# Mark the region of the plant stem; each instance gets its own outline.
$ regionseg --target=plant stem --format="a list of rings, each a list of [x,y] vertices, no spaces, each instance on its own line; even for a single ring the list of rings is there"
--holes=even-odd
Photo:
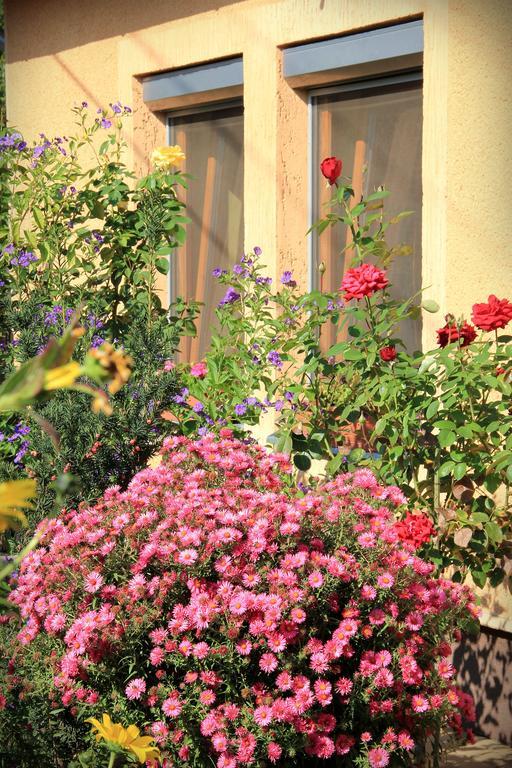
[[[116,753],[111,751],[108,766],[108,768],[114,768]]]

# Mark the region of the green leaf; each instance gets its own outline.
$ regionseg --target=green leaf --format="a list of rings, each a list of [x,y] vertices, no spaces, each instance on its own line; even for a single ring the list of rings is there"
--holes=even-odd
[[[484,529],[490,541],[496,544],[500,543],[503,539],[503,533],[500,527],[497,523],[493,522],[489,522],[484,525]]]
[[[453,476],[455,480],[459,480],[463,478],[466,474],[467,470],[467,466],[466,463],[460,463],[455,466],[455,467],[453,471]]]
[[[33,206],[32,210],[32,214],[35,221],[39,229],[44,229],[45,224],[43,212],[37,206]]]
[[[441,465],[438,471],[439,477],[441,478],[450,475],[455,465],[454,461],[448,460]]]
[[[160,258],[155,261],[155,268],[160,274],[167,275],[170,267],[169,260],[165,258]]]
[[[437,412],[439,408],[439,402],[438,400],[434,400],[428,406],[425,414],[427,419],[431,419]]]
[[[293,460],[295,465],[298,469],[302,471],[306,471],[310,469],[311,465],[311,459],[305,454],[299,453],[295,454]]]
[[[457,437],[454,431],[441,431],[437,437],[438,442],[440,446],[444,448],[447,447],[456,441]]]
[[[440,308],[438,303],[437,302],[433,300],[428,299],[423,301],[421,305],[424,310],[430,313],[436,313],[438,312]]]
[[[347,346],[347,342],[341,342],[336,344],[329,348],[327,352],[327,357],[336,356],[342,353],[346,350]]]

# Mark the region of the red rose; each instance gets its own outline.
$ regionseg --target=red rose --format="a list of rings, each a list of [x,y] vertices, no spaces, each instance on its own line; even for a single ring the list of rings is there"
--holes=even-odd
[[[387,273],[371,264],[363,264],[355,268],[349,269],[345,274],[342,281],[340,290],[345,290],[344,298],[346,302],[352,299],[360,299],[366,296],[370,296],[378,290],[384,289],[388,284]]]
[[[437,330],[438,340],[439,346],[443,348],[449,344],[454,342],[459,341],[461,347],[465,347],[475,340],[477,334],[474,327],[470,325],[465,321],[462,325],[458,325],[453,321],[448,321],[445,326]]]
[[[323,175],[329,182],[330,185],[334,185],[341,174],[342,168],[342,161],[335,157],[329,157],[324,159],[321,163],[320,168]]]
[[[472,306],[472,319],[475,325],[481,330],[488,331],[504,328],[512,318],[512,303],[507,299],[500,300],[494,295],[489,295],[487,303],[478,303]]]
[[[386,362],[390,362],[396,359],[397,355],[396,347],[392,346],[387,346],[380,349],[379,354],[382,360]]]
[[[401,541],[408,544],[414,549],[418,549],[432,538],[435,529],[430,518],[422,513],[412,513],[408,511],[405,518],[395,524],[395,528]]]

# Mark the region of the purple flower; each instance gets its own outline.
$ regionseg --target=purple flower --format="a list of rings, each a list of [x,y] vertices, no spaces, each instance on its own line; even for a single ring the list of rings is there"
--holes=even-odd
[[[212,272],[212,276],[216,277],[217,278],[224,274],[226,274],[226,270],[220,269],[222,268],[216,267]]]
[[[283,410],[285,404],[283,400],[276,400],[274,404],[274,406],[275,410],[279,412],[282,410]]]
[[[247,269],[240,264],[235,264],[233,268],[233,272],[238,275],[242,275],[245,276],[248,274]]]
[[[44,324],[48,326],[57,324],[61,318],[63,309],[61,305],[56,305],[44,316],[43,320]]]
[[[267,359],[270,363],[278,368],[281,368],[283,364],[281,358],[279,354],[276,350],[271,350],[268,354]]]
[[[110,105],[112,109],[115,114],[120,114],[122,111],[121,103],[119,102],[118,102],[114,104],[110,104]]]
[[[185,404],[187,398],[189,394],[189,390],[187,388],[183,388],[180,393],[181,394],[175,395],[173,399],[175,403],[180,404]]]
[[[261,255],[262,251],[260,247],[259,246],[255,246],[253,250],[254,255],[259,256]]]
[[[91,341],[91,346],[92,348],[96,348],[100,347],[104,342],[105,344],[105,339],[97,335],[94,335]]]
[[[15,456],[14,461],[15,464],[21,464],[22,460],[27,452],[30,444],[28,441],[23,441],[20,446]]]
[[[258,401],[256,397],[252,396],[248,397],[247,397],[245,401],[249,406],[254,406],[258,404]]]
[[[14,257],[9,261],[12,266],[28,267],[32,262],[38,261],[38,257],[30,251],[21,251],[17,257]]]
[[[193,408],[194,412],[198,413],[198,414],[202,412],[204,409],[204,405],[200,402],[196,402],[195,404],[194,402]]]
[[[3,250],[2,252],[5,254],[11,255],[12,254],[15,252],[15,247],[13,243],[9,243]]]
[[[240,294],[236,292],[236,290],[231,286],[229,286],[224,296],[220,302],[218,306],[223,306],[228,304],[232,304],[240,298]]]
[[[271,285],[272,283],[272,278],[270,277],[257,277],[255,281],[257,283],[255,284],[264,285]]]
[[[282,275],[280,279],[281,283],[284,285],[288,285],[291,287],[295,287],[297,283],[293,280],[291,271],[285,271]]]
[[[128,114],[132,112],[132,109],[128,106],[125,105],[124,108],[123,107],[125,113]]]
[[[86,101],[82,101],[82,105],[81,103],[82,108],[86,109],[87,107],[88,109],[88,102]]]
[[[112,122],[106,118],[104,116],[100,122],[101,127],[105,129],[107,129],[111,127],[112,126]]]
[[[284,394],[285,399],[289,401],[292,401],[294,396],[292,392],[290,391],[286,391]]]
[[[242,403],[235,405],[234,410],[236,415],[241,416],[245,414],[247,410],[247,406],[243,403]]]

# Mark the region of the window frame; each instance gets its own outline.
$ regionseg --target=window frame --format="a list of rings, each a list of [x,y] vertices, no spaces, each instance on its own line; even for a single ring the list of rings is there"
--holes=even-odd
[[[308,227],[311,228],[315,221],[318,204],[318,179],[320,159],[318,150],[319,140],[315,110],[317,105],[316,101],[318,97],[327,96],[343,93],[359,92],[363,91],[376,92],[387,86],[397,86],[411,84],[423,87],[423,69],[419,67],[413,70],[389,75],[375,76],[331,85],[308,89],[308,181],[307,185],[308,205]],[[308,235],[307,248],[307,286],[309,291],[318,290],[317,276],[318,246],[318,233],[314,230],[310,230]],[[421,211],[421,220],[424,212]]]

